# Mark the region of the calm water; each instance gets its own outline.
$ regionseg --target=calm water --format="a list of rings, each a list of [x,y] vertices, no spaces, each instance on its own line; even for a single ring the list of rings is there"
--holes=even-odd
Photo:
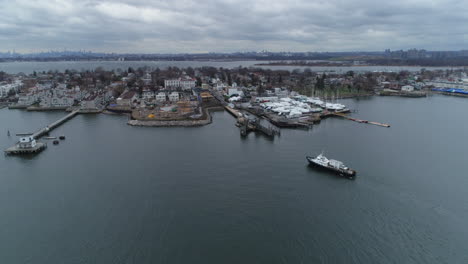
[[[363,66],[341,67],[324,67],[318,66],[312,67],[290,66],[255,66],[255,64],[262,63],[266,63],[263,61],[62,61],[58,62],[8,62],[0,63],[0,71],[2,71],[13,74],[21,72],[30,74],[36,71],[47,71],[52,70],[65,71],[66,69],[75,70],[93,70],[100,66],[107,70],[120,69],[124,70],[130,67],[136,68],[146,66],[154,68],[165,68],[171,66],[175,66],[180,68],[189,67],[200,67],[207,66],[228,68],[243,67],[258,67],[266,69],[279,70],[289,70],[310,68],[312,70],[318,72],[327,71],[331,71],[340,73],[344,73],[351,70],[357,72],[380,71],[389,71],[398,72],[403,70],[410,71],[419,71],[421,67],[380,66]],[[426,67],[426,69],[453,69],[445,67]],[[454,69],[460,67],[452,67]]]
[[[252,134],[246,139],[241,139],[232,117],[224,112],[215,112],[213,124],[199,128],[138,128],[125,125],[126,117],[101,115],[95,116],[78,116],[51,134],[68,136],[66,140],[33,158],[9,157],[0,156],[0,263],[331,263],[468,263],[468,229],[465,224],[468,217],[468,179],[466,170],[468,118],[466,112],[468,101],[464,98],[435,96],[421,99],[380,97],[343,101],[358,111],[354,116],[392,124],[390,129],[335,119],[326,120],[312,130],[282,130],[281,137],[272,141]],[[15,142],[6,136],[8,128],[14,133],[34,130],[60,117],[63,113],[34,113],[17,110],[1,109],[0,114],[0,148],[6,148]],[[305,155],[322,152],[344,161],[359,172],[357,179],[353,182],[306,166]]]

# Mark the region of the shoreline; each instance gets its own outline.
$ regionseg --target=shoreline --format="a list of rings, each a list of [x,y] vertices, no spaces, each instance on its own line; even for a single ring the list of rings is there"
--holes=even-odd
[[[209,107],[203,109],[204,113],[206,117],[205,119],[187,120],[152,120],[148,121],[138,120],[129,120],[126,124],[132,126],[153,127],[191,127],[204,126],[212,123],[212,118],[211,111],[220,111],[225,109],[221,107]]]
[[[260,63],[258,64],[254,64],[254,66],[281,66],[302,67],[335,67],[339,68],[356,67],[356,68],[361,67],[404,67],[425,68],[461,68],[468,67],[468,65],[462,66],[444,65],[436,66],[432,66],[410,65],[375,65],[371,64],[361,65],[343,65],[319,64],[314,65],[304,64],[286,64],[288,63],[276,64]]]

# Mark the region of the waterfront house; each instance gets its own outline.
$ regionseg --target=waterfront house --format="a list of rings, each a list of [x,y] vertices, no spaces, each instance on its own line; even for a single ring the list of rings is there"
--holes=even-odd
[[[16,80],[12,83],[2,84],[0,84],[0,98],[5,97],[7,97],[11,90],[12,91],[18,91],[21,87],[22,89],[23,85],[22,81],[18,80]]]
[[[171,92],[173,93],[169,94],[169,101],[174,102],[180,101],[179,100],[179,93],[177,92]]]
[[[43,97],[41,98],[40,107],[47,108],[66,108],[72,106],[74,102],[74,98],[71,96],[58,96],[54,94],[55,95]]]
[[[138,96],[137,96],[135,91],[126,91],[128,92],[124,92],[116,101],[117,105],[122,106],[132,106],[133,103],[136,99],[137,101]]]
[[[33,148],[36,147],[37,143],[35,139],[31,136],[27,136],[29,137],[24,137],[20,138],[20,140],[17,145],[18,148],[23,149]]]
[[[30,94],[20,94],[19,97],[17,104],[19,106],[29,106],[36,102],[37,98],[32,93]]]
[[[402,86],[401,89],[402,91],[406,92],[410,92],[414,91],[414,87],[410,85],[404,85],[406,86]]]
[[[87,95],[80,103],[80,108],[86,110],[94,110],[102,108],[103,102],[103,96],[99,93],[94,93]]]
[[[156,96],[156,101],[159,102],[165,102],[166,100],[166,94],[163,92],[159,92]]]
[[[144,89],[142,92],[142,99],[146,101],[148,101],[155,98],[155,93],[152,91],[148,89]]]

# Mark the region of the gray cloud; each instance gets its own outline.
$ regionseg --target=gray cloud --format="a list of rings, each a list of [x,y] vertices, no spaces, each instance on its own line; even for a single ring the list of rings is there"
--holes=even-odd
[[[35,51],[66,48],[110,52],[144,52],[155,53],[178,52],[202,52],[215,51],[224,52],[267,49],[274,51],[332,51],[402,49],[417,47],[435,50],[468,49],[467,4],[457,1],[396,0],[384,3],[368,0],[347,1],[343,0],[297,0],[293,1],[275,0],[163,0],[159,1],[131,0],[18,0],[14,1],[0,0],[0,50]]]

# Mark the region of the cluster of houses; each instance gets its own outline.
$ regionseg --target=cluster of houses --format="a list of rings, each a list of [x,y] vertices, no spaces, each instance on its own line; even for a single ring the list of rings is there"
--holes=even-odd
[[[456,72],[451,75],[435,72],[430,75],[425,75],[421,72],[404,74],[398,73],[336,74],[332,73],[326,76],[322,73],[312,74],[304,72],[279,73],[276,75],[258,70],[237,70],[228,74],[222,71],[203,72],[202,68],[190,71],[190,76],[181,71],[153,71],[143,69],[123,71],[106,71],[98,70],[78,72],[74,71],[40,73],[11,77],[8,82],[0,83],[0,98],[10,95],[12,90],[19,91],[17,95],[17,103],[11,107],[16,108],[64,109],[73,106],[85,109],[104,109],[106,105],[113,104],[124,107],[165,105],[177,103],[181,101],[210,100],[208,90],[219,99],[220,95],[232,102],[246,102],[251,99],[260,98],[286,98],[296,96],[295,87],[318,87],[319,83],[322,87],[357,87],[360,81],[367,91],[387,89],[397,91],[411,92],[423,89],[438,88],[452,88],[468,90],[468,79],[465,73]]]
[[[137,105],[148,105],[163,104],[168,102],[172,103],[176,103],[182,99],[182,94],[190,94],[195,87],[196,89],[196,79],[192,78],[185,75],[181,78],[169,79],[164,80],[164,89],[152,90],[153,89],[144,88],[139,95],[135,90],[125,90],[116,100],[116,105],[122,107],[131,107]],[[151,82],[151,77],[148,73],[142,80],[147,82]]]
[[[383,81],[379,82],[379,88],[383,89],[400,90],[406,92],[411,92],[417,90],[421,90],[426,88],[445,89],[457,89],[464,90],[468,91],[468,79],[465,73],[461,73],[461,76],[451,76],[443,78],[441,77],[437,77],[431,80],[427,79],[421,80],[416,80],[417,78],[412,78],[408,80],[402,81]]]
[[[111,93],[107,92],[104,90],[83,90],[78,86],[67,88],[67,85],[63,83],[57,84],[48,81],[47,83],[37,84],[24,92],[19,94],[18,102],[10,107],[15,108],[29,108],[33,107],[37,109],[45,110],[50,109],[66,109],[79,103],[82,108],[89,109],[102,109],[112,98]]]
[[[161,91],[157,92],[149,90],[145,90],[141,93],[141,97],[136,91],[131,91],[127,90],[118,97],[116,101],[117,106],[126,107],[130,107],[134,106],[138,104],[153,105],[159,103],[173,102],[178,102],[181,98],[180,93],[176,91],[168,92]]]
[[[9,95],[11,91],[15,91],[15,92],[21,89],[23,85],[23,82],[20,80],[15,80],[11,83],[0,83],[0,98],[4,98],[8,96]]]

